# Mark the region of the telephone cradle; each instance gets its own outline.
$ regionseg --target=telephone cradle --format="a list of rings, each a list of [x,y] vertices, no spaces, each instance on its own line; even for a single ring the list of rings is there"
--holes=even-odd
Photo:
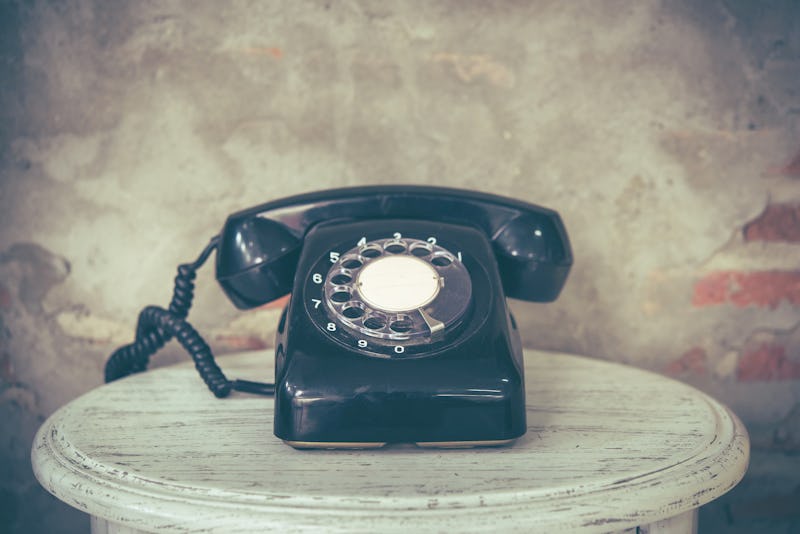
[[[203,380],[216,396],[225,398],[232,390],[275,395],[274,434],[295,448],[370,448],[392,443],[413,443],[425,447],[463,447],[507,444],[525,433],[525,390],[520,335],[505,297],[540,302],[554,301],[564,285],[573,260],[565,228],[557,212],[505,197],[456,189],[421,186],[374,186],[321,191],[273,201],[233,214],[195,262],[179,266],[172,301],[167,309],[149,306],[140,313],[134,342],[116,350],[106,364],[106,382],[146,369],[150,357],[174,336],[191,355]],[[277,328],[274,385],[228,379],[216,364],[207,344],[186,319],[193,295],[195,272],[216,249],[216,277],[227,296],[240,309],[252,309],[291,293]]]

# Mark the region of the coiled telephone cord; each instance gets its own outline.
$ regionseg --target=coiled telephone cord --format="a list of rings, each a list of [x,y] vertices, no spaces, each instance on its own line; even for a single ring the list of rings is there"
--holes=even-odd
[[[217,398],[227,397],[234,390],[265,395],[274,395],[274,384],[255,382],[243,380],[229,380],[216,363],[210,348],[203,338],[186,319],[193,300],[195,273],[205,262],[218,245],[220,237],[216,236],[209,243],[195,262],[180,265],[174,281],[174,290],[168,309],[156,306],[147,306],[140,313],[137,323],[135,339],[133,343],[118,348],[107,360],[105,368],[105,381],[110,382],[129,375],[146,370],[150,357],[174,337],[192,357],[197,370],[208,387]]]

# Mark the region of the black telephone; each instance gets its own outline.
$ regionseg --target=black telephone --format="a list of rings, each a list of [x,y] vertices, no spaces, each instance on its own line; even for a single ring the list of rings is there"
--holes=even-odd
[[[572,255],[565,229],[557,212],[512,199],[455,189],[423,186],[374,186],[324,191],[277,200],[230,215],[223,228],[194,263],[179,266],[170,309],[149,306],[140,313],[135,342],[117,350],[106,364],[106,382],[146,369],[149,357],[173,336],[188,350],[207,385],[219,398],[233,390],[275,395],[274,434],[296,448],[367,448],[401,441],[436,447],[495,445],[509,442],[525,433],[525,392],[520,337],[504,297],[543,302],[556,300],[571,267]],[[291,293],[277,330],[274,385],[227,379],[216,364],[208,346],[185,319],[191,304],[195,272],[216,248],[216,277],[228,297],[240,310],[256,307]]]

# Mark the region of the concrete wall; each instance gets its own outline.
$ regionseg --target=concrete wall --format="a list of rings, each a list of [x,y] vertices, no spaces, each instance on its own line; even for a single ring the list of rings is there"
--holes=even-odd
[[[800,472],[800,152],[800,4],[791,1],[623,2],[425,2],[403,4],[374,1],[322,2],[26,2],[0,1],[0,522],[13,532],[80,531],[87,521],[49,497],[32,478],[27,454],[35,428],[57,407],[101,383],[104,360],[114,347],[130,340],[138,310],[147,303],[167,303],[176,264],[193,259],[231,211],[287,195],[336,186],[390,183],[438,184],[510,195],[560,210],[571,235],[577,263],[560,301],[548,305],[512,302],[527,346],[577,352],[659,371],[696,385],[732,406],[749,426],[755,449],[750,473],[737,490],[703,512],[702,524],[747,531],[757,525],[799,521],[796,472]],[[208,267],[200,274],[193,320],[219,353],[271,345],[277,310],[238,313],[224,300]],[[158,363],[185,358],[171,345]]]

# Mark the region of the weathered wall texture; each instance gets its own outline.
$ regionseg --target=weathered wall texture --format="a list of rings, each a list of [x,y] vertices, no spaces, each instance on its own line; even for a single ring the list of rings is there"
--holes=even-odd
[[[528,346],[572,351],[656,370],[695,384],[732,406],[749,426],[755,449],[752,467],[741,487],[703,513],[704,524],[741,529],[800,520],[796,473],[800,472],[800,121],[800,4],[791,1],[567,2],[420,2],[415,5],[374,1],[323,2],[20,2],[0,1],[0,469],[0,523],[18,532],[79,531],[87,521],[49,498],[33,480],[27,458],[33,431],[52,410],[101,382],[103,360],[116,345],[130,340],[138,310],[147,303],[167,303],[176,264],[193,259],[232,211],[286,195],[335,186],[384,183],[424,183],[469,188],[514,196],[560,210],[570,232],[577,260],[566,290],[555,305],[512,302]],[[208,267],[199,278],[193,321],[219,352],[270,346],[277,310],[238,313],[223,298]],[[160,363],[184,357],[172,346]]]

